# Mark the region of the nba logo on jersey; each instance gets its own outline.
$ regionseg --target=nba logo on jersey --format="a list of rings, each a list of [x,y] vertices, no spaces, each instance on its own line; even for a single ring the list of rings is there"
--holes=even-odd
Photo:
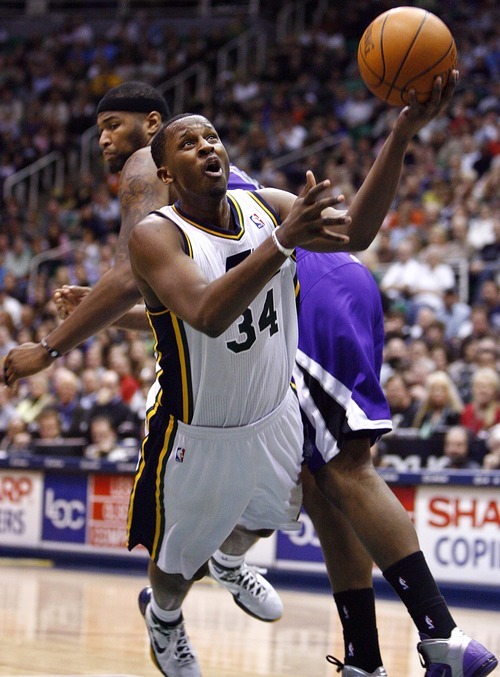
[[[265,224],[258,214],[253,213],[250,217],[251,221],[257,226],[257,228],[261,229]]]
[[[175,461],[179,463],[182,463],[184,459],[185,452],[185,448],[178,447],[175,454]]]

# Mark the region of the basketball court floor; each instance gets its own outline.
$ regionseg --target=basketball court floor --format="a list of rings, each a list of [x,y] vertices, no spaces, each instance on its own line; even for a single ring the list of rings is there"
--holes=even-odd
[[[47,563],[19,560],[0,560],[0,676],[29,676],[158,677],[159,673],[150,660],[146,629],[137,607],[137,594],[147,583],[146,576],[54,568]],[[204,677],[332,677],[338,672],[324,660],[327,653],[343,658],[340,624],[332,598],[326,593],[298,592],[280,589],[285,607],[284,616],[278,623],[268,624],[252,619],[235,605],[230,594],[205,578],[194,586],[183,607],[189,633],[198,653]],[[415,629],[402,605],[397,601],[380,600],[377,607],[379,631],[384,662],[390,677],[415,677],[424,675],[415,648],[417,638]],[[451,607],[455,618],[463,630],[487,645],[496,655],[500,656],[500,612]]]

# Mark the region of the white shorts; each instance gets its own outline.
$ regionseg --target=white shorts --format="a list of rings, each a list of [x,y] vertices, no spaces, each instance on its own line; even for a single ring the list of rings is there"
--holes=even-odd
[[[297,520],[301,505],[302,495],[299,477],[302,459],[303,432],[297,399],[291,388],[285,399],[274,412],[255,423],[241,428],[212,428],[186,425],[171,418],[163,423],[162,452],[154,453],[159,430],[151,420],[149,440],[154,436],[149,453],[146,439],[132,496],[129,517],[129,549],[142,542],[159,568],[168,573],[180,573],[189,580],[229,535],[237,524],[251,530],[268,529],[297,530],[301,527]]]

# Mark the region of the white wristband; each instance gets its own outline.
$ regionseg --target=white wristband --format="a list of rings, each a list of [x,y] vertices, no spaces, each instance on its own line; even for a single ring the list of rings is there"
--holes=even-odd
[[[272,231],[271,235],[273,242],[276,247],[283,255],[287,257],[291,256],[294,251],[294,248],[286,248],[282,246],[278,239],[276,234],[279,229],[280,229],[280,225]]]

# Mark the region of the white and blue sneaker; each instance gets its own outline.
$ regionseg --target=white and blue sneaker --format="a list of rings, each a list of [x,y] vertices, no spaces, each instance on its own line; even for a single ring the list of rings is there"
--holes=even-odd
[[[327,662],[337,666],[337,672],[341,672],[341,677],[388,677],[387,673],[384,667],[381,666],[376,669],[375,672],[369,673],[360,668],[350,665],[345,665],[338,659],[332,656],[328,655],[326,657]]]
[[[154,616],[151,610],[151,588],[147,587],[140,592],[138,601],[141,614],[144,618],[150,639],[151,657],[155,665],[165,677],[201,677],[201,670],[194,650],[185,629],[185,625],[182,616],[178,624],[174,626],[167,626]]]
[[[420,654],[422,665],[426,668],[425,677],[485,677],[491,673],[498,664],[498,660],[491,652],[478,642],[465,635],[457,626],[452,632],[449,639],[432,639],[422,634],[420,635],[421,641],[417,644],[417,649]]]
[[[236,604],[252,617],[267,622],[277,621],[283,615],[283,604],[277,592],[265,578],[259,572],[265,573],[265,570],[250,566],[245,563],[235,568],[229,568],[219,565],[212,557],[208,562],[209,573],[213,579],[232,594]]]

